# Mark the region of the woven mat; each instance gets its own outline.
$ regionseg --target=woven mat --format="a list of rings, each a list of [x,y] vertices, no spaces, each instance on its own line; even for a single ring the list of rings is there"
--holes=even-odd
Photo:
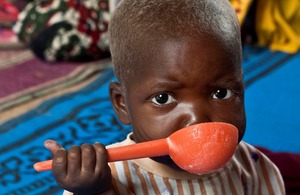
[[[97,79],[76,92],[64,94],[44,102],[36,108],[29,111],[25,114],[6,122],[0,126],[0,134],[1,138],[0,147],[0,179],[1,193],[13,195],[22,194],[42,194],[61,194],[62,190],[56,184],[50,171],[41,173],[36,173],[32,166],[35,162],[51,158],[50,153],[46,151],[43,145],[43,141],[47,139],[53,139],[58,141],[67,148],[71,145],[79,145],[83,143],[92,143],[97,141],[106,145],[114,142],[123,140],[130,130],[130,127],[121,125],[117,119],[111,106],[108,94],[108,83],[114,78],[112,69],[109,69],[104,72],[97,75]]]
[[[73,63],[69,62],[59,63],[48,63],[40,60],[33,55],[30,50],[12,50],[0,51],[0,113],[41,97],[57,92],[61,90],[78,84],[88,79],[93,75],[110,65],[109,60],[104,60],[87,63]]]

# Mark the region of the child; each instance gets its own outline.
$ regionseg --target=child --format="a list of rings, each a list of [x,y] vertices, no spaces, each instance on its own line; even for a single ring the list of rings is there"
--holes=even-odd
[[[280,174],[276,166],[266,157],[253,147],[242,141],[245,129],[244,93],[243,78],[241,66],[241,46],[239,25],[235,14],[228,0],[123,0],[113,14],[110,23],[110,44],[115,73],[118,81],[110,84],[110,93],[113,106],[116,113],[122,123],[132,125],[133,131],[125,141],[115,145],[125,145],[168,137],[172,133],[184,127],[198,123],[218,121],[232,124],[239,129],[239,144],[231,160],[223,167],[216,171],[207,174],[197,175],[191,174],[180,169],[169,156],[115,162],[107,164],[107,153],[105,147],[99,143],[91,145],[73,146],[67,151],[54,141],[50,140],[46,141],[45,145],[54,155],[52,167],[54,176],[58,184],[68,191],[77,194],[226,194],[284,194],[284,185]]]

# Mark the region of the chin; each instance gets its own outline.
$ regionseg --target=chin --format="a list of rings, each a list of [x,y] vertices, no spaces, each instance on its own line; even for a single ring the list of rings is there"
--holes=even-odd
[[[179,171],[186,172],[186,171],[182,169],[178,166],[176,164],[171,158],[170,156],[162,156],[158,157],[152,157],[151,159],[159,163],[161,163],[168,166],[173,169],[177,171]]]

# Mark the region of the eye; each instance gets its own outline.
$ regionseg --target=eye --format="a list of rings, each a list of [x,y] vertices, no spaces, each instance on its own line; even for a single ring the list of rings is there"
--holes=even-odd
[[[214,91],[212,95],[213,99],[230,99],[228,98],[232,97],[233,93],[231,90],[224,88],[219,88],[221,89],[216,89],[218,90]]]
[[[169,104],[175,101],[174,100],[174,99],[170,94],[166,93],[162,93],[157,95],[151,99],[152,102],[158,105],[162,105]]]

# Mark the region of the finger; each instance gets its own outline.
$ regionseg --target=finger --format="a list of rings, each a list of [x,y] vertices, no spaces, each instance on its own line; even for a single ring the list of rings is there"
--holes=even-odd
[[[44,142],[44,146],[52,153],[53,156],[58,150],[63,149],[63,147],[55,141],[53,140],[47,140]]]
[[[98,173],[103,171],[103,170],[107,169],[108,165],[108,158],[107,151],[104,145],[101,144],[97,142],[92,146],[94,146],[96,154],[96,159],[95,172],[99,172]]]
[[[78,146],[71,146],[68,151],[67,160],[68,158],[67,167],[67,174],[72,177],[75,177],[79,175],[81,170],[81,163],[82,159],[81,152],[81,148]]]
[[[84,144],[81,146],[82,156],[82,162],[81,171],[85,173],[91,173],[93,174],[95,169],[96,159],[96,153],[94,147],[88,144]]]
[[[67,174],[67,151],[63,149],[59,149],[55,154],[53,159],[52,166],[53,173],[56,179],[61,180],[65,178]]]

